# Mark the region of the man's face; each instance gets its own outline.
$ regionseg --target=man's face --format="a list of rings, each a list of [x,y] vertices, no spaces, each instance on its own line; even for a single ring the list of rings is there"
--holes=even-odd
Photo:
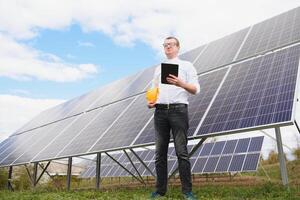
[[[175,39],[166,39],[164,42],[163,47],[164,45],[164,50],[166,55],[169,59],[174,58],[176,57],[179,51],[179,46],[178,48],[177,43]]]

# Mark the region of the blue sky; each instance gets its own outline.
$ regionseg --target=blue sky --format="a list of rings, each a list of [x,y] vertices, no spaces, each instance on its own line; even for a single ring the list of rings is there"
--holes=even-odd
[[[35,49],[55,55],[67,62],[79,64],[84,63],[94,63],[97,67],[98,73],[93,75],[87,79],[71,82],[64,83],[51,81],[34,79],[25,81],[19,81],[5,77],[0,78],[0,93],[5,94],[14,94],[28,96],[37,98],[71,99],[98,87],[109,83],[113,81],[137,72],[158,62],[155,51],[148,45],[140,41],[130,46],[121,46],[115,43],[107,36],[101,33],[93,31],[85,34],[78,25],[75,24],[63,30],[43,30],[39,31],[39,36],[23,43]]]
[[[229,0],[225,1],[211,0],[199,1],[195,0],[183,1],[159,0],[146,1],[134,0],[113,0],[109,1],[95,0],[45,0],[41,1],[31,0],[15,1],[0,0],[0,141],[7,137],[42,111],[116,80],[158,63],[163,59],[162,44],[164,38],[170,35],[176,35],[181,41],[181,53],[234,32],[299,6],[299,0],[253,0],[249,1]]]

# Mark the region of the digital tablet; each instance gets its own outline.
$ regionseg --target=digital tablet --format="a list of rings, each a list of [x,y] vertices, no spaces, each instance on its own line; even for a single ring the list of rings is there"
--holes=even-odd
[[[162,63],[161,64],[161,83],[166,84],[170,84],[167,80],[166,78],[171,74],[177,77],[178,77],[178,66],[179,68],[178,64]]]

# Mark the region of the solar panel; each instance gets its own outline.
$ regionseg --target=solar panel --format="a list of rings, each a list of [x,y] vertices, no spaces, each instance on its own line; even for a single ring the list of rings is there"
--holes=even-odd
[[[26,147],[23,151],[16,155],[19,157],[11,164],[22,164],[30,162],[43,148],[58,136],[63,130],[72,125],[72,123],[74,120],[74,118],[68,118],[68,119],[54,123],[54,124],[49,125],[49,129],[48,129],[44,132],[40,132],[43,130],[42,129],[38,131],[38,137],[35,137],[33,141],[30,141],[30,145],[26,146]],[[57,134],[52,134],[55,133]]]
[[[146,124],[146,123],[150,118],[154,111],[149,110],[146,104],[146,100],[144,95],[139,95],[136,100],[124,114],[118,120],[105,134],[93,147],[89,152],[94,152],[123,147],[129,146],[142,129]]]
[[[206,173],[236,172],[247,171],[256,171],[260,156],[261,148],[262,148],[263,136],[257,136],[259,137],[244,138],[233,140],[205,143],[200,153],[196,157],[196,162],[192,168],[192,172],[197,174]],[[251,145],[256,148],[249,148],[251,143]]]
[[[300,40],[300,7],[294,9],[264,21],[253,26],[253,27],[238,56],[238,59],[244,58],[282,46],[288,44],[295,42]]]
[[[32,161],[39,161],[44,160],[51,159],[55,158],[58,153],[69,144],[69,142],[73,140],[77,135],[83,129],[91,123],[93,119],[97,117],[103,110],[104,109],[98,109],[93,111],[85,113],[77,117],[76,118],[72,126],[70,126],[66,129],[54,140],[50,143],[40,152],[36,155]]]
[[[202,73],[208,71],[209,71],[218,67],[226,65],[234,61],[234,59],[246,35],[249,30],[249,28],[247,28],[242,30],[210,43],[208,45],[205,49],[197,59],[194,64],[195,68],[196,68],[198,73]]]
[[[243,171],[255,171],[252,169],[256,169],[257,167],[260,155],[259,153],[254,153],[256,154],[249,154],[247,155],[245,160],[244,163],[242,172]]]
[[[192,136],[196,129],[206,110],[215,93],[223,78],[227,70],[228,69],[222,69],[199,77],[199,81],[201,89],[200,88],[201,92],[197,95],[189,97],[189,106],[188,110],[189,114],[189,125],[188,136]],[[146,127],[144,131],[137,137],[133,144],[134,145],[152,143],[154,143],[154,132],[155,134],[154,125],[154,120],[152,119],[150,123]]]
[[[196,60],[197,57],[201,54],[204,49],[205,49],[206,45],[205,45],[198,47],[191,50],[180,55],[179,56],[180,59],[188,61],[192,63]]]
[[[128,99],[123,101],[104,107],[102,112],[95,118],[91,121],[85,121],[85,123],[89,125],[84,128],[85,129],[80,130],[76,136],[71,140],[69,142],[56,156],[56,158],[69,156],[72,155],[78,155],[83,154],[88,152],[89,148],[91,148],[94,143],[99,139],[117,118],[132,101],[132,99]],[[94,110],[90,112],[95,112]],[[65,130],[68,132],[70,130]]]
[[[20,156],[26,151],[31,150],[31,147],[36,140],[35,138],[43,137],[49,130],[55,126],[54,124],[50,125],[33,130],[19,135],[12,136],[9,138],[9,145],[4,151],[0,153],[0,166],[6,166],[11,164]]]
[[[298,70],[300,51],[299,45],[285,49],[233,66],[219,92],[199,130],[197,135],[204,135],[250,127],[254,127],[282,122],[287,122],[291,121],[295,90]]]

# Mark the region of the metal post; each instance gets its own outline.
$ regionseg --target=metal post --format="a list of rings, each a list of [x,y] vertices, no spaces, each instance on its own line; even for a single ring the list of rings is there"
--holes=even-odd
[[[36,184],[37,184],[47,169],[51,162],[52,161],[49,161],[44,169],[43,167],[42,170],[42,171],[38,178],[37,177]],[[41,166],[43,165],[39,164],[37,165]]]
[[[300,133],[300,129],[296,120],[294,120],[295,125],[298,131],[298,133]]]
[[[67,177],[67,189],[69,192],[71,183],[72,169],[72,157],[70,157],[68,158],[68,162]]]
[[[278,158],[280,162],[280,170],[281,174],[282,182],[284,186],[288,187],[288,177],[286,165],[283,149],[282,144],[281,134],[280,129],[279,127],[275,127],[275,130],[277,142],[278,154]]]
[[[32,183],[33,187],[35,187],[37,183],[36,181],[37,179],[38,166],[38,162],[36,162],[35,164],[34,162],[33,174],[32,179]]]
[[[97,153],[97,157],[96,168],[96,189],[98,189],[99,191],[100,187],[100,182],[101,166],[101,153]]]
[[[9,167],[8,176],[7,186],[8,190],[14,191],[13,190],[13,188],[11,182],[12,177],[13,167],[11,166]]]

